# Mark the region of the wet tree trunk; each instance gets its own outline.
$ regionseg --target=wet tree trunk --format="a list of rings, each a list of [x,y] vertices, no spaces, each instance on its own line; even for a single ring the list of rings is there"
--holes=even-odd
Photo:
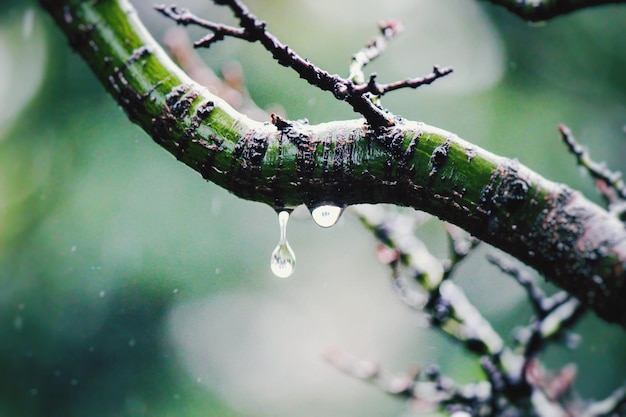
[[[566,186],[549,181],[515,161],[494,155],[443,130],[422,123],[396,118],[394,126],[373,129],[362,119],[311,125],[274,118],[264,123],[251,120],[193,81],[175,65],[144,28],[129,3],[124,0],[106,0],[84,2],[73,0],[40,0],[74,47],[84,58],[100,81],[133,121],[143,128],[156,142],[205,178],[246,199],[263,202],[277,209],[292,207],[303,203],[312,206],[323,204],[391,203],[426,211],[465,229],[477,237],[511,254],[539,271],[556,284],[578,297],[605,320],[626,326],[626,309],[622,303],[626,298],[626,228],[618,219]]]

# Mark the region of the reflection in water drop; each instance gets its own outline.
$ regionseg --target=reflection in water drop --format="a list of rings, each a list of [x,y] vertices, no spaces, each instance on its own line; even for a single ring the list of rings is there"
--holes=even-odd
[[[340,217],[343,212],[344,208],[333,205],[322,205],[315,208],[310,212],[312,216],[317,225],[326,228],[331,227],[337,223]]]
[[[295,255],[288,242],[286,236],[286,229],[289,216],[289,212],[285,211],[281,211],[278,216],[280,229],[280,239],[278,244],[271,256],[270,266],[273,273],[280,278],[287,278],[294,272],[296,260]]]

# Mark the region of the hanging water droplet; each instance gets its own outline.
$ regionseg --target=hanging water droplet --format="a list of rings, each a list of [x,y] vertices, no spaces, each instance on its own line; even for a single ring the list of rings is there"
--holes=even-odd
[[[295,269],[295,255],[287,241],[278,245],[272,253],[271,262],[271,269],[274,274],[275,275],[280,278],[286,278],[290,276]]]
[[[280,229],[280,239],[278,244],[271,256],[270,264],[272,272],[279,278],[287,278],[294,272],[296,260],[295,255],[288,242],[286,236],[286,229],[289,216],[289,212],[285,211],[281,211],[278,216]]]
[[[322,205],[314,208],[311,212],[313,218],[317,225],[326,228],[331,227],[337,223],[342,213],[343,213],[344,207],[341,207],[333,205]]]

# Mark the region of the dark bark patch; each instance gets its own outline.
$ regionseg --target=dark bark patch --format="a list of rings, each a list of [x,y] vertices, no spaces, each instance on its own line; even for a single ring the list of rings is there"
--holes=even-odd
[[[488,183],[483,189],[477,210],[486,216],[488,222],[487,225],[489,234],[503,233],[508,231],[502,231],[503,225],[508,224],[508,220],[511,216],[513,212],[517,211],[525,202],[530,189],[530,185],[527,180],[520,175],[519,170],[519,165],[518,160],[504,159],[502,163],[495,168]]]
[[[213,101],[204,101],[198,105],[195,112],[194,119],[198,121],[198,123],[208,118],[215,107],[215,105]]]
[[[494,210],[510,210],[515,208],[517,204],[525,201],[530,188],[528,181],[520,176],[518,167],[519,163],[515,160],[505,159],[492,173],[488,184],[483,188],[480,201],[479,210],[484,213],[490,215]]]
[[[259,132],[252,130],[244,135],[237,143],[233,151],[233,161],[232,172],[237,172],[241,175],[252,175],[261,171],[263,159],[267,150],[268,144],[268,134],[263,132]]]
[[[435,176],[438,172],[441,169],[448,159],[448,155],[451,141],[448,138],[444,143],[438,146],[434,149],[432,153],[429,161],[431,168],[429,175],[431,177]]]
[[[185,117],[188,113],[193,103],[198,97],[198,93],[195,91],[191,91],[178,98],[170,107],[171,114],[175,117],[179,119]]]

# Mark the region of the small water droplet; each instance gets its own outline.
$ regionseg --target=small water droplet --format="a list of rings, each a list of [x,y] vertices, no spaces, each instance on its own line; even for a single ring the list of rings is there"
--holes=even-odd
[[[333,205],[322,205],[314,208],[311,212],[313,218],[317,225],[326,228],[331,227],[337,223],[342,213],[343,213],[344,207],[341,207]]]
[[[31,7],[26,10],[23,17],[22,34],[24,39],[30,39],[33,33],[34,24],[35,16],[35,10]]]
[[[20,315],[18,315],[14,317],[13,323],[15,330],[20,330],[22,329],[24,324],[24,320],[22,316]]]
[[[286,229],[289,217],[289,212],[285,211],[281,211],[278,216],[280,229],[280,239],[278,244],[274,250],[271,256],[270,264],[272,272],[279,278],[287,278],[294,272],[296,261],[295,255],[288,242],[286,236]]]

